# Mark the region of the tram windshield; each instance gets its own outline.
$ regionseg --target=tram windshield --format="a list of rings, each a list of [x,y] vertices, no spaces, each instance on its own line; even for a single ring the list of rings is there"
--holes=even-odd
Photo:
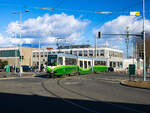
[[[57,66],[57,55],[48,55],[48,66]]]

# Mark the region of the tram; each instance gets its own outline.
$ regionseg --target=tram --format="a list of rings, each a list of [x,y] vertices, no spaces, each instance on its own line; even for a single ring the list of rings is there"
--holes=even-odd
[[[47,68],[46,69],[48,74],[51,75],[59,76],[63,75],[80,74],[88,74],[92,72],[106,72],[108,68],[107,67],[107,59],[105,58],[94,58],[77,56],[69,54],[61,53],[56,53],[48,55],[47,66]]]

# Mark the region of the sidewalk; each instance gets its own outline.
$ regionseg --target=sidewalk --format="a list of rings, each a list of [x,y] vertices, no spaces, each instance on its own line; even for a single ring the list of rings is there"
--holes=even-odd
[[[21,75],[19,73],[9,72],[0,72],[0,78],[6,78],[19,77]],[[22,78],[23,77],[28,76],[33,76],[37,75],[33,72],[25,72],[21,73]]]

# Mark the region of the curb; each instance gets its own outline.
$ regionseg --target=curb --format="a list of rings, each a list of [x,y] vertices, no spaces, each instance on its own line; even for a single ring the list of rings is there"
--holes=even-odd
[[[150,90],[150,88],[146,88],[137,86],[134,86],[123,83],[125,81],[121,81],[120,84],[121,85],[133,88],[145,89]]]
[[[0,80],[6,80],[13,79],[26,78],[34,78],[36,74],[35,73],[30,76],[26,76],[18,77],[20,76],[11,77],[7,76],[9,77],[4,77],[0,78]]]
[[[31,76],[27,77],[12,77],[4,78],[0,78],[0,80],[9,80],[14,79],[27,78],[36,78],[34,76]]]

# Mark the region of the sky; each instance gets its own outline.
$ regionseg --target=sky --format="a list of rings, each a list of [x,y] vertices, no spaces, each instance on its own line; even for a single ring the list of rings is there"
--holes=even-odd
[[[58,42],[63,45],[64,44],[90,44],[94,47],[94,38],[98,31],[100,31],[103,33],[126,33],[126,28],[128,25],[130,33],[141,33],[142,29],[142,14],[140,16],[130,16],[130,11],[138,11],[142,12],[142,0],[0,0],[0,12],[1,16],[0,21],[0,47],[5,47],[18,46],[21,42],[23,46],[38,47],[38,42],[40,39],[41,47],[51,47],[56,48],[56,43]],[[127,37],[121,36],[103,36],[102,34],[102,38],[98,40],[98,47],[106,45],[110,47],[125,50],[125,38]],[[148,34],[150,31],[150,0],[145,0],[145,14],[146,18],[145,25],[145,30]],[[103,14],[97,12],[111,12],[113,13]],[[24,11],[29,10],[29,13]],[[20,11],[22,19],[20,18]],[[19,37],[21,32],[21,38]],[[21,21],[21,26],[20,23],[20,19]]]

